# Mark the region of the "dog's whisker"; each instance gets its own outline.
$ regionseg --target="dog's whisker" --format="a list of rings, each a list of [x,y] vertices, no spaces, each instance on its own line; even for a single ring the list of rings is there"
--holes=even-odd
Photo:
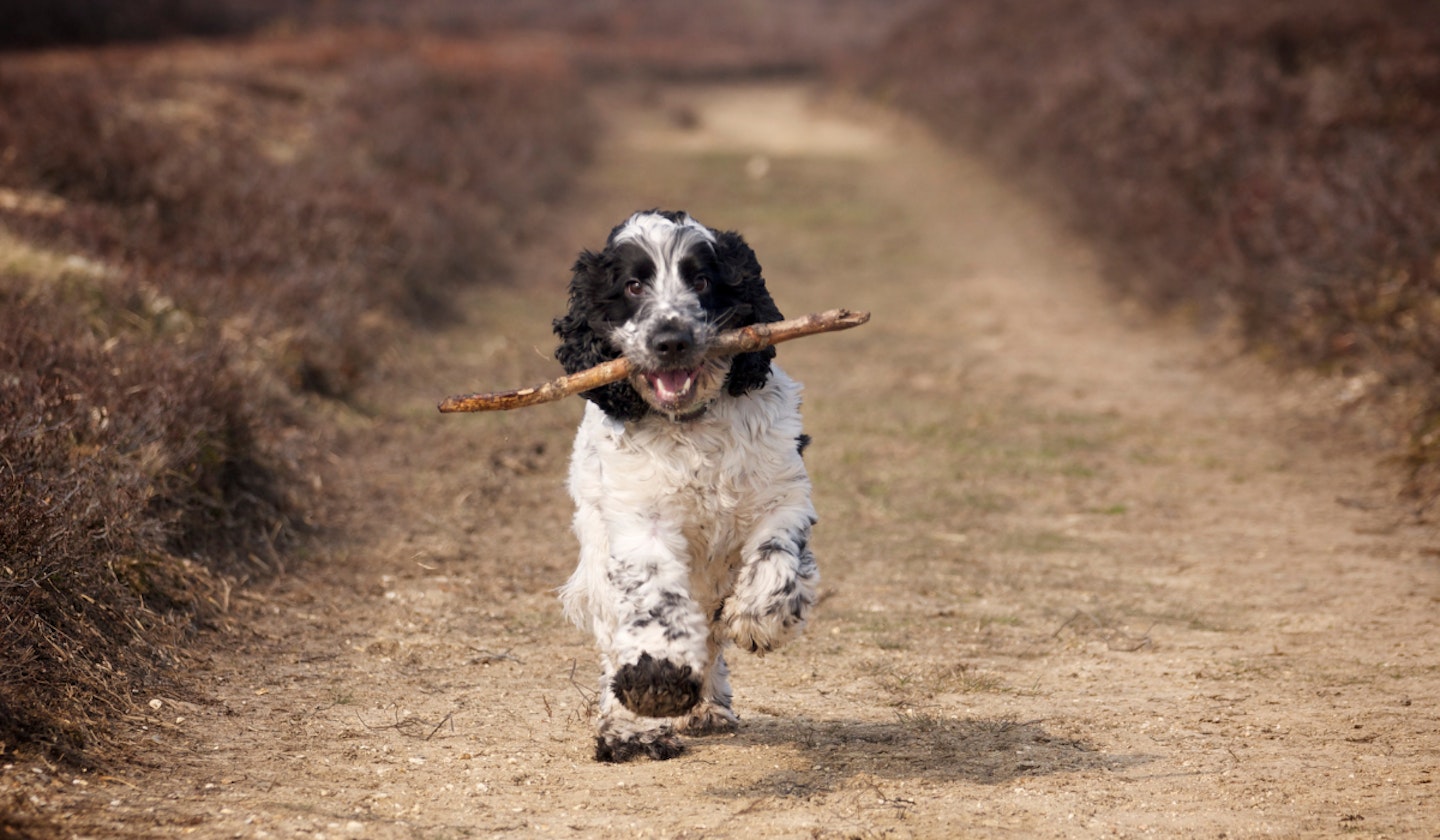
[[[718,330],[729,329],[736,326],[741,326],[738,322],[748,316],[753,312],[754,307],[747,304],[739,304],[710,319],[710,325]]]

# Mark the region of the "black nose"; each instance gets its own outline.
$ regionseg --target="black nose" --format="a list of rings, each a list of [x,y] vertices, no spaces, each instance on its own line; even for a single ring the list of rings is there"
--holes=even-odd
[[[652,339],[651,346],[652,351],[663,364],[673,364],[685,361],[695,347],[695,337],[692,329],[683,325],[669,325],[657,332]]]

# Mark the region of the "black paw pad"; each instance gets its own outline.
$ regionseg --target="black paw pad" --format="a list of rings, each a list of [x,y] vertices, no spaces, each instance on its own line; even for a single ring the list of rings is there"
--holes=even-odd
[[[630,711],[643,717],[675,717],[685,714],[700,701],[701,681],[694,675],[691,667],[677,665],[667,660],[658,660],[647,654],[642,654],[638,661],[621,667],[612,680],[611,690],[617,699]]]

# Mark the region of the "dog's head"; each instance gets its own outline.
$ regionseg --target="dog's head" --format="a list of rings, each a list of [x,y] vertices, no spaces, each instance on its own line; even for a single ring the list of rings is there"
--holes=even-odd
[[[724,358],[706,359],[710,340],[722,330],[783,319],[766,289],[756,255],[737,233],[711,230],[682,212],[648,211],[637,213],[613,229],[602,252],[585,251],[578,257],[569,289],[569,312],[554,321],[554,332],[562,339],[555,356],[570,374],[625,354],[637,371],[627,380],[583,393],[612,417],[632,421],[654,412],[678,420],[696,417],[721,394],[738,396],[765,383],[775,348]]]

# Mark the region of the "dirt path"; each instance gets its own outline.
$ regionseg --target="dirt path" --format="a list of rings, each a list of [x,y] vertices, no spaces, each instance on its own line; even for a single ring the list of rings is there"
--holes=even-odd
[[[947,153],[896,118],[852,103],[814,103],[804,87],[609,92],[618,132],[566,223],[538,228],[525,256],[534,287],[478,294],[473,327],[433,336],[394,355],[388,378],[367,395],[373,417],[343,416],[355,443],[326,480],[357,487],[347,540],[272,591],[245,597],[239,608],[269,616],[228,639],[198,676],[206,703],[162,702],[136,738],[151,766],[125,778],[56,778],[34,789],[38,808],[80,837],[711,837],[1440,836],[1440,666],[1436,654],[1440,538],[1397,512],[1375,452],[1327,427],[1318,390],[1284,384],[1173,327],[1145,325],[1100,292],[1089,255],[983,169]],[[588,707],[597,666],[587,638],[563,623],[553,592],[574,562],[562,477],[579,402],[498,416],[438,417],[432,404],[455,390],[533,382],[551,374],[549,318],[560,311],[569,262],[634,208],[686,208],[708,223],[746,233],[786,314],[840,305],[874,310],[870,327],[784,346],[779,361],[805,384],[825,597],[806,639],[779,654],[733,662],[739,735],[692,741],[692,753],[670,763],[594,764]]]

